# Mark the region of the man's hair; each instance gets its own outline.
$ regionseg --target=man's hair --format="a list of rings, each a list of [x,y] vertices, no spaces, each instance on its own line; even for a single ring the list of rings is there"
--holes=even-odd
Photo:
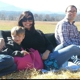
[[[70,7],[74,7],[76,10],[77,13],[77,9],[76,6],[72,5],[70,5],[66,8],[65,12],[67,12],[67,9]]]
[[[16,35],[23,34],[25,35],[25,29],[23,27],[19,26],[16,26],[12,28],[11,31],[11,35],[14,35],[16,32]]]

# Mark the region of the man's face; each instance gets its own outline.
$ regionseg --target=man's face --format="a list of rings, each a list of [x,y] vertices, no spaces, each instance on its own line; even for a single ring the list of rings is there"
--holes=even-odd
[[[66,12],[66,18],[67,16],[68,20],[73,21],[74,21],[74,20],[76,16],[77,12],[75,7],[68,7],[67,11]]]

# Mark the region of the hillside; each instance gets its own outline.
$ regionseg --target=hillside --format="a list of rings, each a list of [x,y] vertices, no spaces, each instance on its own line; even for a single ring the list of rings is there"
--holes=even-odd
[[[5,3],[0,1],[0,11],[24,11],[25,9],[17,7],[16,7],[13,5]]]

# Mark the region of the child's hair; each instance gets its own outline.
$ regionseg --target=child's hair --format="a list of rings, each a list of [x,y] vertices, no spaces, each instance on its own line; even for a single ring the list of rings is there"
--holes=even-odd
[[[17,34],[15,35],[24,34],[25,36],[25,29],[23,27],[19,26],[16,26],[12,28],[11,31],[11,35]]]

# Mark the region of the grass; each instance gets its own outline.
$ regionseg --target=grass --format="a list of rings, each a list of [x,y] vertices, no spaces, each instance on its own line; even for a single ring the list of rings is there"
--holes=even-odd
[[[58,22],[36,22],[36,26],[35,24],[36,29],[40,29],[41,30],[45,33],[53,33],[55,29],[55,27],[57,23]]]
[[[57,22],[44,22],[36,21],[35,24],[35,28],[38,29],[42,30],[44,33],[50,33],[54,32],[55,27]],[[17,21],[0,21],[0,30],[11,30],[11,28],[17,25]]]
[[[76,71],[77,72],[72,72],[67,70],[65,71],[66,70],[61,70],[57,72],[53,72],[51,71],[47,73],[41,73],[40,70],[36,71],[36,69],[33,69],[29,70],[21,71],[13,73],[0,77],[0,79],[80,79],[80,70]]]
[[[55,73],[50,71],[50,72],[43,74],[45,73],[41,74],[41,71],[37,71],[34,69],[31,70],[29,70],[21,71],[13,73],[0,77],[0,79],[79,79],[80,77],[80,70],[79,70],[75,72],[73,72],[62,70]],[[40,29],[41,30],[45,33],[54,33],[54,32],[57,22],[44,22],[36,21],[35,24],[36,29]],[[13,27],[17,25],[17,21],[0,21],[0,30],[9,30]],[[80,22],[76,22],[75,24],[77,27],[80,32]]]

